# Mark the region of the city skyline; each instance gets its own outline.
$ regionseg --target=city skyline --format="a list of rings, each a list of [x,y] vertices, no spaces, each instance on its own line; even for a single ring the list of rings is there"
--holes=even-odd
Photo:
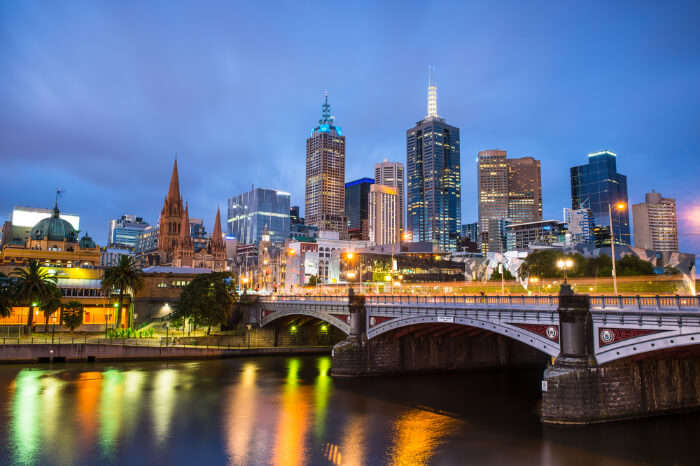
[[[211,21],[213,52],[201,55],[204,45],[196,41],[144,67],[141,61],[169,50],[176,36],[197,36],[196,31],[176,21],[174,15],[216,15],[177,6],[155,26],[134,17],[141,10],[125,8],[118,16],[105,16],[104,32],[85,25],[65,29],[45,24],[42,18],[53,17],[62,25],[78,24],[70,17],[102,17],[106,11],[95,5],[78,12],[79,6],[43,6],[38,10],[31,6],[3,5],[0,31],[8,51],[1,60],[0,95],[7,104],[0,112],[0,158],[4,170],[14,174],[0,186],[0,216],[4,221],[14,206],[52,207],[55,187],[66,188],[61,208],[81,215],[81,228],[103,245],[111,219],[130,212],[155,225],[162,202],[162,173],[177,152],[191,210],[206,213],[205,224],[212,224],[216,205],[254,185],[291,191],[293,205],[303,205],[303,156],[309,121],[316,120],[323,89],[327,88],[348,137],[346,181],[371,176],[374,165],[384,159],[404,160],[404,132],[424,111],[428,64],[436,64],[440,98],[440,114],[462,131],[462,223],[476,221],[477,198],[474,160],[478,151],[495,148],[542,161],[544,219],[561,219],[561,209],[570,205],[568,170],[589,153],[609,148],[618,154],[618,170],[628,176],[630,204],[639,203],[652,188],[678,200],[680,250],[700,253],[700,224],[688,221],[692,211],[700,218],[700,196],[693,182],[693,149],[698,146],[698,91],[691,86],[697,76],[697,50],[687,47],[698,35],[690,21],[695,4],[668,9],[658,5],[640,5],[638,20],[620,19],[625,7],[609,5],[567,12],[563,4],[549,9],[547,15],[523,25],[516,5],[501,19],[504,37],[477,42],[491,54],[468,45],[470,38],[496,19],[495,13],[474,4],[457,7],[456,18],[477,17],[470,32],[448,32],[454,50],[463,50],[463,54],[432,52],[418,69],[402,50],[418,45],[403,32],[390,42],[377,35],[361,41],[351,26],[359,21],[370,29],[381,30],[371,22],[387,22],[393,10],[376,9],[375,19],[360,19],[360,12],[351,10],[337,25],[338,46],[357,68],[349,71],[331,58],[301,52],[311,31],[291,32],[270,21],[261,24],[273,39],[255,39],[256,54],[243,52],[243,41],[225,35],[224,23],[236,19],[221,5],[221,19]],[[291,35],[286,54],[300,54],[298,66],[283,60],[284,86],[275,70],[261,65],[273,56],[264,46],[279,39],[282,30]],[[574,18],[580,20],[568,31],[543,32],[547,22]],[[114,43],[109,33],[122,32],[125,19],[135,27],[135,37]],[[615,27],[615,46],[600,49],[608,39],[594,37],[596,32]],[[428,29],[441,19],[433,11],[417,26]],[[664,37],[651,47],[640,47],[647,35]],[[37,51],[50,41],[55,49],[51,59]],[[195,56],[200,56],[196,74],[184,69]],[[244,13],[259,19],[264,13],[246,5]],[[264,135],[252,137],[244,123],[251,124]],[[102,59],[104,46],[119,52]],[[568,59],[572,43],[580,59]],[[148,49],[138,48],[139,38],[149,41]],[[126,73],[117,87],[115,70]],[[95,38],[91,45],[80,39],[86,34]],[[311,75],[311,62],[322,70]],[[48,168],[37,174],[34,164]],[[305,9],[301,14],[319,14]]]

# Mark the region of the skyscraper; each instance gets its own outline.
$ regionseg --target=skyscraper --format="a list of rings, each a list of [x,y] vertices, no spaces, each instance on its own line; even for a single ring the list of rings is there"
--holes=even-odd
[[[262,238],[264,231],[270,236],[271,241],[277,243],[284,242],[290,231],[290,194],[276,189],[254,188],[249,191],[228,199],[228,233],[236,237],[240,244],[247,244],[258,243]]]
[[[514,224],[542,221],[542,199],[540,161],[530,157],[508,159],[506,151],[496,150],[485,150],[478,153],[478,166],[477,173],[479,188],[479,222],[481,233],[481,241],[482,251],[501,251],[503,242],[500,232],[497,239],[489,236],[490,229],[489,220],[506,220]],[[490,243],[497,247],[489,247]]]
[[[645,195],[645,202],[633,205],[634,243],[635,247],[660,251],[678,252],[678,231],[675,199],[662,197],[660,193],[653,190]]]
[[[306,141],[306,177],[305,200],[305,221],[307,225],[317,226],[320,230],[337,231],[343,238],[347,232],[347,225],[345,215],[345,138],[340,127],[335,125],[326,94],[319,123],[312,131],[310,136]]]
[[[437,87],[429,82],[428,93],[428,109],[427,116],[406,132],[407,148],[407,223],[406,230],[410,233],[412,241],[431,242],[437,245],[442,250],[455,251],[461,225],[461,187],[460,164],[460,144],[459,129],[446,123],[437,113]]]
[[[374,184],[370,186],[369,201],[369,240],[377,245],[394,244],[399,242],[398,194],[395,188],[378,184]]]
[[[110,222],[108,246],[124,247],[129,248],[136,248],[138,241],[138,236],[149,226],[148,223],[144,222],[142,217],[137,217],[133,215],[124,215],[117,219],[112,219]]]
[[[348,232],[350,239],[369,240],[369,228],[368,224],[369,200],[370,186],[375,182],[370,178],[362,178],[345,184],[345,212],[348,222]]]
[[[404,187],[404,165],[400,162],[390,162],[385,159],[384,162],[375,165],[375,183],[381,185],[392,187],[396,189],[398,197],[398,203],[397,210],[398,216],[399,234],[402,235],[404,228],[405,204]]]
[[[626,176],[618,173],[616,166],[616,154],[607,150],[588,154],[588,164],[572,167],[571,172],[572,209],[590,208],[593,214],[593,220],[598,230],[605,230],[605,240],[597,241],[598,245],[610,245],[609,220],[609,206],[613,205],[612,214],[615,240],[616,244],[630,244],[629,214]],[[621,210],[613,208],[618,203],[624,204],[625,208]]]

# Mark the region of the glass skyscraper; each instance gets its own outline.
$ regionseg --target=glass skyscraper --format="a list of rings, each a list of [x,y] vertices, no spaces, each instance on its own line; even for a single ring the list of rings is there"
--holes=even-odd
[[[459,129],[446,123],[437,113],[437,87],[431,83],[428,88],[428,115],[407,132],[407,211],[406,228],[414,242],[430,242],[438,245],[441,250],[455,251],[461,227],[461,187],[460,164],[460,144]]]
[[[228,233],[236,237],[241,244],[250,244],[259,242],[266,230],[272,242],[284,242],[289,235],[290,229],[290,194],[279,190],[260,188],[253,188],[252,190],[228,200]]]
[[[142,217],[137,217],[133,215],[124,215],[118,219],[114,219],[110,221],[108,246],[132,248],[136,248],[138,243],[138,236],[149,226],[148,223],[144,222]]]
[[[614,235],[616,244],[630,244],[629,208],[627,190],[627,177],[616,172],[616,153],[606,150],[588,154],[588,164],[572,167],[571,172],[572,209],[590,208],[593,215],[593,220],[599,232],[596,242],[598,246],[610,245],[609,205],[613,205],[612,214]],[[618,203],[624,203],[625,207],[623,210],[618,210],[613,207]]]
[[[369,238],[368,217],[370,185],[374,184],[374,180],[370,178],[363,178],[349,182],[345,184],[345,213],[348,223],[348,233],[351,239],[368,240]]]

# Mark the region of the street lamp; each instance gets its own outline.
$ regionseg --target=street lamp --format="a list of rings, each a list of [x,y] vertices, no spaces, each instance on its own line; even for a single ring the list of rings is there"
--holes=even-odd
[[[574,263],[572,259],[570,258],[562,258],[564,259],[559,259],[557,262],[557,267],[564,272],[564,283],[567,283],[567,271],[573,268]]]
[[[608,205],[609,209],[610,240],[611,244],[612,266],[612,270],[614,289],[614,294],[618,295],[616,277],[616,272],[615,243],[613,224],[612,213],[613,205],[609,203]],[[624,202],[618,202],[614,205],[615,210],[621,211],[625,210],[627,206]]]
[[[537,286],[537,284],[539,281],[539,277],[535,276],[531,277],[530,276],[530,280],[533,284],[533,285]]]

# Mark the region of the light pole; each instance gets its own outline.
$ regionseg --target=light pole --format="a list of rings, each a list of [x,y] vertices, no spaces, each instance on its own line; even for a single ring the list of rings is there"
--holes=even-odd
[[[573,268],[574,263],[572,259],[570,258],[562,258],[564,259],[559,259],[557,262],[557,267],[564,272],[564,282],[566,285],[567,281],[567,271]]]
[[[610,239],[611,244],[612,266],[612,271],[614,290],[614,294],[617,295],[618,293],[617,289],[616,274],[615,242],[613,225],[612,212],[613,207],[611,203],[608,204],[609,210]],[[623,202],[619,202],[615,204],[615,209],[621,211],[626,208],[626,204]]]

